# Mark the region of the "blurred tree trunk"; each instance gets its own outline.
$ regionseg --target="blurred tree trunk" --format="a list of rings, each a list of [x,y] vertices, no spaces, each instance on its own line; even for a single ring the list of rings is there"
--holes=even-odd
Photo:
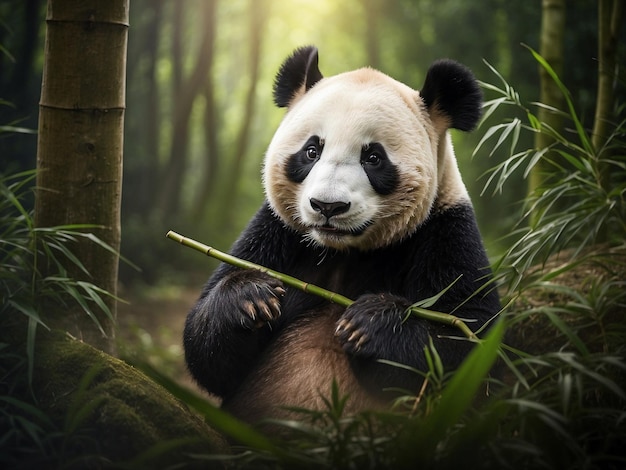
[[[132,0],[135,11],[139,11],[149,20],[141,22],[139,18],[133,18],[132,11],[130,21],[133,25],[132,36],[129,46],[127,66],[127,77],[129,101],[132,93],[133,104],[126,116],[125,141],[128,145],[124,148],[127,155],[124,170],[124,191],[132,192],[132,197],[123,198],[122,211],[125,217],[130,216],[147,222],[151,214],[146,208],[154,206],[154,196],[158,191],[159,166],[161,165],[161,122],[160,95],[157,66],[159,62],[159,52],[161,41],[161,32],[164,27],[164,0]],[[133,120],[132,112],[142,117]],[[137,83],[142,86],[137,89]]]
[[[99,227],[89,230],[117,251],[120,244],[120,207],[122,176],[123,125],[125,106],[125,80],[129,5],[128,0],[48,0],[44,66],[40,107],[37,164],[37,188],[35,206],[35,223],[37,227],[50,227],[65,224],[95,224]],[[68,308],[60,305],[44,305],[51,326],[64,329],[87,342],[108,352],[112,352],[116,301],[108,296],[105,301],[112,314],[112,318],[94,307],[102,332],[77,303]],[[118,256],[89,241],[80,239],[72,249],[89,274],[89,278],[68,261],[67,271],[72,278],[87,280],[115,296],[118,270]]]
[[[205,81],[213,60],[213,47],[215,32],[215,19],[217,0],[206,0],[201,3],[203,9],[200,13],[201,29],[203,33],[196,63],[191,73],[186,80],[176,77],[176,73],[181,72],[182,64],[179,60],[180,52],[175,49],[181,46],[176,36],[180,31],[174,33],[174,59],[175,66],[174,83],[175,95],[173,99],[173,130],[168,160],[162,174],[158,205],[161,212],[161,216],[167,219],[175,219],[180,207],[185,170],[187,166],[189,134],[189,123],[195,100],[203,90]],[[178,25],[182,27],[182,20]],[[178,79],[181,84],[176,84]]]
[[[610,134],[614,131],[616,124],[613,120],[616,112],[615,103],[615,90],[618,78],[618,65],[617,60],[619,32],[623,22],[624,0],[599,0],[598,7],[598,79],[596,105],[592,135],[592,141],[597,157],[610,157],[606,153]],[[599,163],[600,183],[605,190],[609,191],[613,188],[611,178],[610,167],[602,158]],[[600,230],[597,241],[604,242],[609,239],[610,235],[607,230]]]
[[[540,54],[551,66],[558,75],[562,77],[563,63],[563,55],[565,24],[565,0],[542,0],[542,20],[540,38]],[[563,109],[564,99],[558,87],[550,77],[543,67],[539,67],[540,81],[540,103],[559,109]],[[546,159],[540,159],[532,170],[529,179],[528,194],[532,194],[543,182],[551,169]],[[562,117],[543,108],[539,108],[538,113],[539,120],[556,131],[561,133],[563,126],[563,121]],[[535,135],[535,148],[539,149],[547,147],[554,143],[554,139],[547,133],[541,132]]]
[[[210,62],[203,88],[203,95],[205,99],[205,104],[203,124],[206,153],[202,159],[203,166],[201,171],[200,184],[190,211],[191,220],[201,220],[206,214],[207,202],[215,188],[215,184],[219,168],[219,159],[218,126],[216,117],[217,101],[215,95],[215,83],[213,73],[213,62]],[[210,43],[211,51],[211,55],[215,54],[214,48],[215,36],[215,30]]]
[[[615,111],[614,92],[618,77],[617,56],[617,50],[619,31],[622,25],[624,6],[624,0],[599,0],[598,43],[598,79],[597,96],[592,141],[595,149],[600,154],[614,126],[612,120]]]
[[[249,27],[250,35],[248,43],[250,45],[249,58],[248,89],[246,95],[245,105],[240,126],[236,135],[234,145],[235,149],[230,159],[232,163],[228,170],[223,189],[225,193],[225,198],[231,198],[237,187],[242,174],[243,163],[249,147],[250,137],[250,130],[255,113],[256,105],[256,92],[259,79],[260,67],[260,60],[262,52],[263,33],[268,15],[268,6],[266,0],[251,0],[250,5],[249,16],[250,22]],[[224,212],[218,215],[218,219],[227,227],[230,227],[234,213],[230,205],[224,205]]]
[[[158,172],[160,161],[159,156],[160,150],[159,146],[161,129],[159,102],[159,91],[156,66],[158,62],[159,40],[163,24],[163,0],[151,0],[151,4],[154,14],[152,21],[147,29],[145,49],[148,66],[146,77],[148,81],[147,85],[146,118],[145,124],[146,128],[145,137],[146,148],[150,163],[144,166],[143,172],[145,177],[138,179],[142,186],[133,192],[138,196],[137,207],[144,208],[151,206],[153,195],[157,194]]]
[[[45,2],[41,0],[22,0],[18,2],[0,2],[0,125],[15,125],[33,130],[37,125],[37,95],[39,91],[41,67],[37,55],[41,51],[43,42],[40,34],[45,16]],[[35,165],[36,140],[29,134],[15,134],[8,139],[4,134],[0,140],[0,172],[9,173],[30,170]]]
[[[235,149],[229,159],[233,163],[223,171],[226,172],[225,183],[219,185],[225,199],[232,198],[233,192],[237,187],[242,171],[243,163],[249,147],[251,128],[255,113],[256,103],[256,93],[259,77],[262,50],[263,32],[269,13],[269,6],[267,0],[251,0],[249,15],[250,23],[249,75],[249,83],[242,120],[234,141]],[[217,188],[217,177],[219,169],[219,151],[217,125],[215,114],[217,105],[215,99],[213,77],[208,75],[205,85],[205,93],[206,103],[204,124],[208,155],[204,160],[203,176],[191,212],[193,220],[206,219],[209,207],[208,201]],[[222,227],[231,225],[232,206],[225,206],[223,212],[216,214],[218,222],[213,224]]]
[[[180,94],[183,74],[183,64],[182,35],[184,28],[184,21],[183,8],[186,2],[182,1],[174,1],[172,6],[173,10],[172,15],[172,49],[171,51],[173,67],[172,74],[172,88],[173,96],[176,97]],[[205,32],[205,33],[213,31],[211,30]]]
[[[383,11],[385,8],[381,0],[362,0],[365,18],[365,44],[367,56],[367,64],[371,67],[379,70],[382,66],[380,59],[379,40],[379,32],[380,28],[379,19],[384,16]]]
[[[206,154],[202,160],[204,164],[198,192],[191,210],[191,216],[192,220],[201,220],[206,216],[210,198],[216,188],[217,176],[220,169],[218,153],[219,153],[218,130],[216,115],[217,104],[215,96],[215,85],[212,73],[209,73],[204,87],[205,106],[204,119],[203,124],[206,149]]]
[[[40,30],[41,20],[40,14],[43,6],[42,0],[26,0],[24,7],[24,16],[23,40],[19,54],[19,60],[15,62],[15,66],[11,80],[10,90],[15,90],[15,94],[11,93],[7,96],[1,96],[5,99],[10,98],[17,107],[22,107],[28,98],[28,84],[32,77],[35,66],[35,54],[38,49],[38,39]]]

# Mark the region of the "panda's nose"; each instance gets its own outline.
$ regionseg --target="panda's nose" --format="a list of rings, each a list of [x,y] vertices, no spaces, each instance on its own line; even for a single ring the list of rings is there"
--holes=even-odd
[[[334,216],[344,213],[348,211],[350,207],[350,203],[340,202],[324,202],[319,200],[315,198],[311,198],[310,201],[311,206],[316,212],[320,212],[322,214],[328,219]]]

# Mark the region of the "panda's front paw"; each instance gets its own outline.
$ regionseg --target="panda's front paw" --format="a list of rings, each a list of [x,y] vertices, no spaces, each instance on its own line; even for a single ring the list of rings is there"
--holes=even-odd
[[[235,321],[245,328],[250,329],[260,328],[269,322],[277,319],[281,314],[280,303],[281,299],[285,293],[282,282],[263,273],[247,270],[242,270],[234,273],[223,282],[223,293],[231,299],[224,299],[228,305],[235,306]]]
[[[403,298],[389,294],[368,294],[360,297],[348,307],[337,322],[335,334],[347,354],[363,357],[381,358],[384,351],[393,347],[394,336],[401,334],[402,325],[404,314],[410,303]]]

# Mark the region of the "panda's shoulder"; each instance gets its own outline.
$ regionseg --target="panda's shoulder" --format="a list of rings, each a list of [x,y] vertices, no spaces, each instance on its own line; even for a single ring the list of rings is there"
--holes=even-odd
[[[463,200],[453,204],[435,205],[429,216],[423,225],[422,230],[430,235],[444,238],[449,237],[467,241],[474,238],[480,239],[480,235],[473,206],[469,200]]]
[[[233,246],[233,254],[244,257],[248,255],[246,259],[254,259],[261,254],[265,257],[269,257],[274,258],[299,245],[299,236],[294,230],[286,226],[279,217],[275,214],[266,200],[254,215]]]
[[[268,201],[264,200],[261,206],[253,216],[248,225],[247,229],[260,233],[281,232],[285,231],[285,226],[280,219],[271,208]]]

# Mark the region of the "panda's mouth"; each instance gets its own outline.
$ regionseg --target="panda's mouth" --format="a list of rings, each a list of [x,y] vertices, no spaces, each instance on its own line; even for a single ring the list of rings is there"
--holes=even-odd
[[[328,223],[320,226],[312,227],[316,230],[325,234],[337,236],[358,236],[362,235],[371,224],[368,223],[363,225],[364,226],[354,229],[342,229],[332,225]]]

